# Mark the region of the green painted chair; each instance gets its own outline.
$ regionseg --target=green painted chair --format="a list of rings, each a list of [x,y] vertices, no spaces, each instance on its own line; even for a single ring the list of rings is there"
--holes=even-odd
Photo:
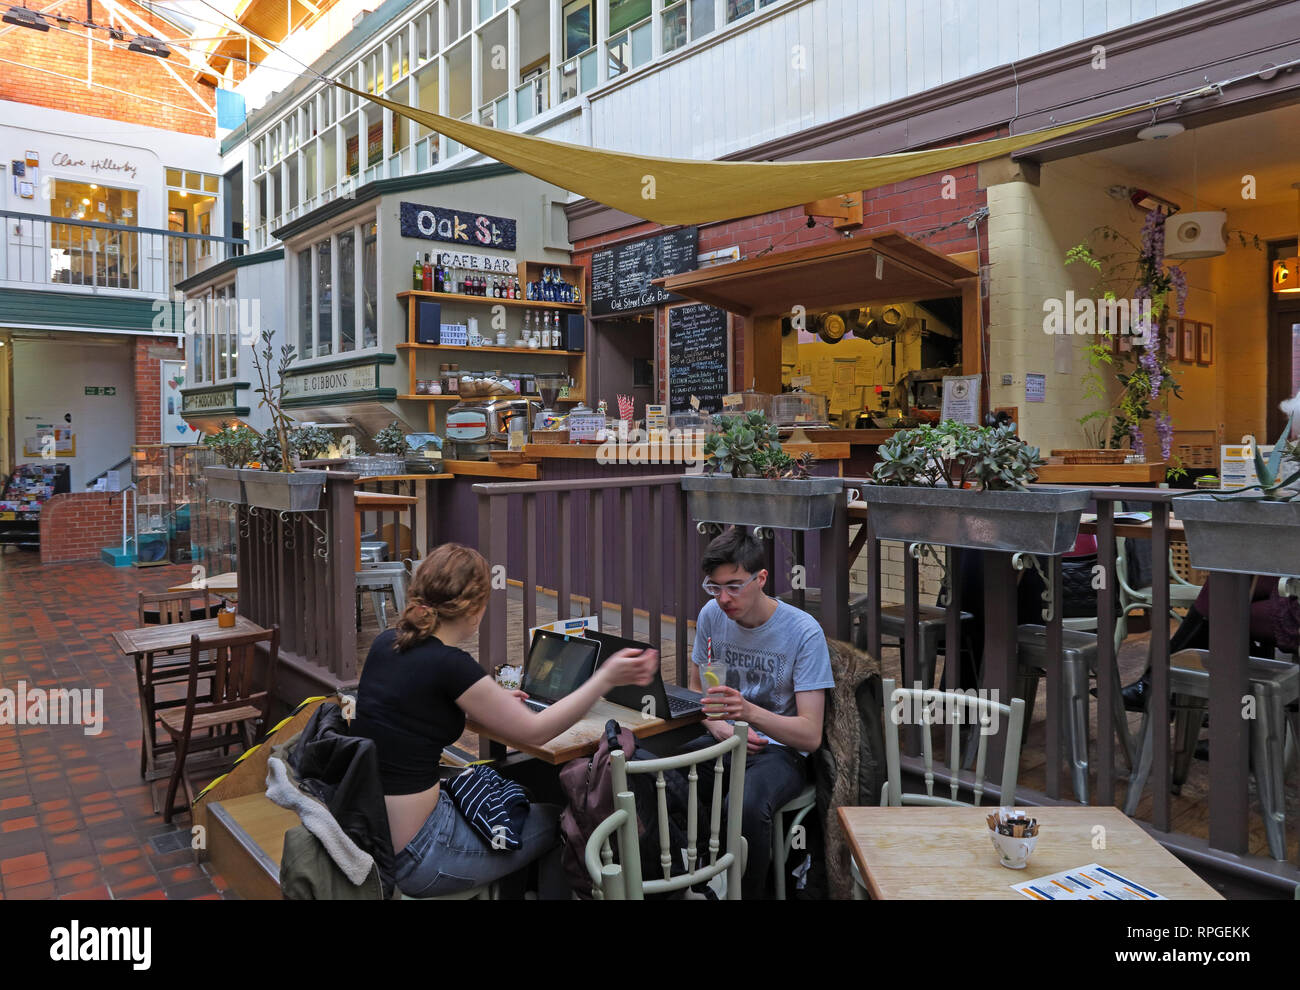
[[[738,721],[730,738],[703,749],[673,757],[628,762],[621,749],[611,753],[615,811],[595,828],[585,847],[585,863],[597,900],[642,900],[645,895],[678,892],[726,873],[728,899],[740,900],[745,858],[741,827],[745,767],[749,726]],[[628,774],[655,774],[661,878],[643,880],[635,800],[628,784]],[[670,847],[669,820],[664,772],[689,768],[688,787],[686,872],[672,877],[673,857],[682,853]],[[698,765],[714,760],[714,772],[707,853],[698,847]],[[723,757],[732,755],[727,791],[728,807],[735,811],[727,816],[725,848],[722,852]],[[621,862],[615,862],[613,847],[616,836]]]
[[[1009,705],[955,691],[930,691],[897,687],[893,677],[882,680],[884,700],[884,722],[888,779],[882,790],[880,806],[980,806],[984,792],[989,734],[975,732],[976,756],[973,780],[958,783],[961,764],[961,726],[954,726],[952,752],[948,754],[950,782],[948,798],[935,793],[934,750],[931,728],[922,718],[920,725],[924,766],[925,794],[912,794],[903,792],[900,764],[899,725],[917,723],[907,715],[918,711],[925,712],[932,698],[940,714],[960,710],[964,724],[982,726],[997,713],[1000,731],[1007,732],[1000,784],[1000,799],[1003,804],[1013,804],[1017,784],[1025,706],[1023,699],[1012,698]],[[866,899],[866,889],[856,861],[851,859],[855,899]],[[956,799],[962,785],[971,789],[974,800],[969,802]],[[896,720],[893,713],[901,704],[904,717]],[[945,729],[948,723],[941,718],[934,723]]]

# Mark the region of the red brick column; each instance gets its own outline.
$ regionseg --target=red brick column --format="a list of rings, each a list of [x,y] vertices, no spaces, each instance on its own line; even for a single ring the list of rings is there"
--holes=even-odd
[[[134,359],[135,394],[135,444],[155,444],[161,442],[161,414],[160,410],[161,364],[162,360],[180,360],[184,358],[183,347],[165,343],[161,343],[145,338],[136,343]]]
[[[55,495],[43,505],[40,520],[40,538],[41,560],[43,564],[63,562],[97,560],[101,547],[121,545],[122,499],[128,498],[127,518],[129,527],[132,507],[130,493],[81,492]]]

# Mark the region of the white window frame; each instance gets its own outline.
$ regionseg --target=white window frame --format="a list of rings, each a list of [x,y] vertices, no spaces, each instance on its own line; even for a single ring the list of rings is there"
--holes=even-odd
[[[382,351],[382,325],[377,316],[375,344],[365,347],[364,318],[364,228],[377,220],[377,212],[353,216],[296,241],[292,247],[286,245],[286,259],[292,259],[293,274],[291,292],[293,320],[289,338],[299,350],[294,362],[295,366],[377,353]],[[321,284],[316,278],[319,245],[328,240],[330,244],[331,266],[331,285],[338,287],[340,268],[339,236],[348,232],[353,233],[353,349],[341,352],[341,292],[332,291],[330,307],[331,323],[330,354],[318,354],[321,343],[319,322]],[[303,276],[300,254],[305,251],[310,252],[309,271],[305,274],[311,281],[311,356],[301,353],[301,314],[299,310],[300,290]],[[383,262],[377,253],[376,264],[376,303],[382,286]]]

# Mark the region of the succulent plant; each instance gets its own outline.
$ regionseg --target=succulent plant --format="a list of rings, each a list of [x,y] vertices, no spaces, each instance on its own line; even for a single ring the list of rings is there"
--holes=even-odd
[[[729,474],[734,478],[799,479],[807,478],[814,459],[810,453],[792,457],[783,451],[779,439],[779,430],[770,424],[762,410],[752,410],[742,415],[714,417],[714,423],[722,428],[720,432],[707,435],[704,447],[706,474]]]
[[[274,434],[278,451],[273,461],[269,453],[269,444],[264,440],[262,444],[262,466],[264,470],[293,472],[290,419],[283,410],[285,381],[284,377],[295,357],[296,347],[286,344],[281,347],[277,363],[272,346],[273,335],[269,329],[261,334],[262,352],[253,347],[253,362],[261,386],[253,391],[260,396],[259,407],[267,408],[273,423],[267,435]],[[275,467],[267,466],[274,463]]]
[[[334,436],[326,429],[316,426],[304,426],[292,432],[290,439],[300,457],[306,460],[314,460],[324,455],[334,443]]]
[[[405,432],[395,419],[390,425],[378,431],[373,438],[373,442],[380,453],[405,455],[409,449],[406,439]]]
[[[872,468],[875,484],[899,486],[944,487],[977,487],[983,490],[1024,490],[1036,477],[1035,468],[1042,463],[1038,448],[1026,444],[1016,436],[1016,424],[1007,423],[994,427],[976,427],[949,420],[936,427],[924,426],[897,432],[879,448],[880,461]]]
[[[279,432],[272,426],[258,440],[257,458],[262,470],[279,472],[285,470],[284,455],[284,450]],[[290,467],[292,467],[292,456],[295,451],[292,439],[288,439],[288,447],[290,458]]]
[[[242,468],[257,455],[260,439],[257,433],[249,427],[239,424],[232,426],[223,420],[217,433],[206,435],[203,442],[210,447],[227,468]]]

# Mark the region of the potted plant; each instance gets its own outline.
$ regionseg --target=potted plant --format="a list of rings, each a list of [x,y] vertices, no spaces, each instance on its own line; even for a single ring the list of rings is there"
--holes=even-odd
[[[318,426],[304,426],[292,432],[291,441],[301,460],[316,460],[324,457],[334,443],[334,436],[327,430]]]
[[[260,385],[255,391],[261,397],[259,406],[269,409],[272,425],[260,440],[259,449],[262,462],[259,470],[245,470],[241,472],[248,504],[279,511],[315,511],[319,506],[322,488],[328,472],[316,470],[294,470],[291,422],[283,410],[284,376],[293,360],[296,349],[291,345],[282,345],[277,363],[271,344],[271,331],[263,331],[262,336],[263,349],[260,353],[254,348],[253,358]]]
[[[1192,567],[1249,574],[1294,575],[1300,568],[1300,469],[1285,476],[1283,465],[1300,461],[1300,442],[1288,441],[1300,410],[1300,393],[1282,406],[1289,419],[1266,461],[1257,448],[1253,451],[1258,483],[1241,489],[1191,492],[1177,496],[1176,515],[1183,520]]]
[[[243,505],[247,501],[241,477],[241,471],[256,455],[258,444],[258,435],[250,428],[241,424],[232,426],[222,421],[218,432],[205,436],[204,441],[221,461],[223,466],[211,466],[204,469],[207,486],[207,497]]]
[[[697,521],[758,527],[793,529],[825,529],[832,523],[836,499],[844,486],[840,478],[810,478],[811,454],[793,458],[781,449],[779,432],[759,409],[741,416],[713,417],[722,431],[708,435],[704,443],[705,474],[683,476],[681,486],[687,494],[691,514]]]
[[[936,427],[924,426],[895,433],[879,450],[880,461],[873,469],[873,484],[864,487],[860,496],[870,504],[871,521],[878,539],[946,545],[973,549],[1058,555],[1069,550],[1076,539],[1080,516],[1088,501],[1088,491],[1044,486],[1028,489],[1028,484],[1036,479],[1035,467],[1042,463],[1038,450],[1017,438],[1014,422],[995,427],[974,427],[948,420]]]
[[[405,460],[410,449],[403,429],[395,419],[387,426],[378,431],[372,439],[378,453],[390,462],[392,466],[387,471],[391,474],[401,474],[405,469]]]

